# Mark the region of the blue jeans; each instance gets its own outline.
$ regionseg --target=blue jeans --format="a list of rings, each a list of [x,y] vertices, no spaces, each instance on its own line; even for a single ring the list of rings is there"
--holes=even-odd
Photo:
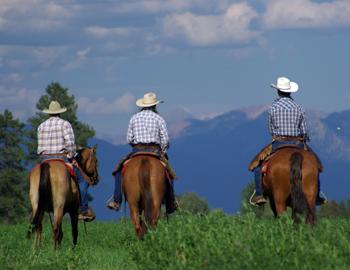
[[[278,148],[284,145],[295,145],[302,149],[304,148],[304,143],[299,141],[273,141],[272,144],[272,152],[273,152]]]
[[[75,174],[76,174],[80,192],[80,204],[79,211],[81,212],[86,211],[89,209],[88,204],[88,191],[89,185],[85,180],[81,174],[80,170],[77,167],[73,166]]]
[[[262,196],[263,194],[261,178],[261,168],[262,167],[258,166],[253,170],[255,182],[255,195],[258,196]]]
[[[81,174],[80,170],[77,167],[73,166],[74,171],[77,177],[80,193],[80,211],[84,211],[88,210],[88,188],[89,186],[87,182],[86,182]],[[64,160],[65,164],[69,162],[67,157],[63,156],[56,156],[52,155],[48,156],[43,155],[41,156],[40,156],[42,162],[46,160],[53,159],[60,159]]]
[[[122,201],[123,196],[122,198],[121,186],[122,182],[121,184],[122,179],[121,172],[122,171],[118,171],[115,175],[115,179],[114,196],[114,201],[121,205]]]

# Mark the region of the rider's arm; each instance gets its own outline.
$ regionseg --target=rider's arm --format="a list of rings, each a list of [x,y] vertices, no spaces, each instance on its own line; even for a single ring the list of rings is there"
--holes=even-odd
[[[131,118],[129,122],[127,133],[127,137],[126,138],[128,143],[131,144],[132,144],[134,139],[133,130],[133,123],[132,119],[134,118]]]
[[[306,112],[302,111],[300,123],[300,131],[302,136],[304,137],[305,141],[309,141],[310,140],[309,138],[309,134],[307,126],[305,113]]]
[[[271,135],[271,136],[275,135],[273,133],[274,128],[273,130],[273,126],[272,113],[273,113],[271,108],[268,113],[268,126],[269,132]]]
[[[75,139],[73,129],[70,123],[69,122],[65,122],[63,126],[63,130],[64,142],[65,148],[68,153],[68,157],[73,157],[73,156],[76,151]]]
[[[42,146],[43,144],[43,135],[41,131],[41,125],[40,125],[37,130],[38,146],[37,150],[37,154],[39,154],[40,155],[44,150]]]
[[[167,148],[169,148],[169,138],[166,123],[164,119],[161,119],[159,123],[159,128],[160,142],[162,150],[165,154]]]

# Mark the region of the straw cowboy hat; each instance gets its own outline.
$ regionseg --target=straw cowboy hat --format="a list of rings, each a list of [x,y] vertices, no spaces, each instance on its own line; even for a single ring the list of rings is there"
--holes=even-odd
[[[59,114],[64,112],[68,110],[66,108],[62,108],[60,104],[58,103],[60,102],[55,101],[51,101],[49,105],[49,108],[48,109],[44,109],[43,112],[49,114]]]
[[[279,90],[279,91],[287,93],[292,93],[297,92],[299,88],[298,84],[289,80],[288,78],[284,77],[279,77],[277,80],[277,84],[271,84],[271,88],[272,87]]]
[[[157,100],[156,94],[152,92],[151,92],[144,94],[143,98],[139,99],[136,101],[136,105],[139,107],[150,107],[156,105],[160,103],[161,103],[165,102],[161,100]]]

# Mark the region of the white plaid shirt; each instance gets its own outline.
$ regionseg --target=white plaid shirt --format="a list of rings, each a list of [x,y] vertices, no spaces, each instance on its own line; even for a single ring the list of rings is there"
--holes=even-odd
[[[161,116],[154,112],[150,110],[143,110],[133,116],[130,120],[127,135],[127,141],[129,144],[148,143],[155,143],[160,145],[163,152],[165,152],[168,146],[169,142],[169,138],[165,120]]]
[[[68,152],[71,157],[75,152],[76,150],[74,133],[71,125],[69,122],[58,117],[50,117],[49,119],[39,125],[37,132],[38,136],[38,145],[37,154],[56,154],[66,152]]]
[[[305,113],[302,108],[291,98],[283,97],[275,100],[271,107],[269,111],[269,131],[272,136],[276,135],[283,136],[302,136],[308,138],[308,132],[306,122]]]

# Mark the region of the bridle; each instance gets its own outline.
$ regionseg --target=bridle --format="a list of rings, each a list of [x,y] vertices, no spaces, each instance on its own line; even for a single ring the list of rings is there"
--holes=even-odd
[[[96,185],[99,181],[98,177],[97,164],[97,159],[95,155],[95,147],[91,148],[85,148],[80,151],[79,156],[77,159],[77,161],[80,167],[89,179],[90,180],[89,182],[93,184],[91,185]],[[87,158],[84,158],[83,152],[85,151],[89,151],[89,154]]]

